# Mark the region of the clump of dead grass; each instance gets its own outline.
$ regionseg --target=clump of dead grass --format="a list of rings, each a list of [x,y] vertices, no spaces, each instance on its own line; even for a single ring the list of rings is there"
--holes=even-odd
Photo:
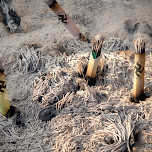
[[[1,143],[1,149],[23,151],[21,150],[36,151],[44,151],[49,149],[51,151],[120,151],[131,150],[131,146],[136,142],[134,138],[134,133],[137,127],[139,128],[139,132],[143,132],[144,127],[149,126],[141,137],[143,139],[145,136],[149,141],[150,137],[152,123],[151,98],[146,101],[136,105],[128,102],[131,91],[132,81],[131,71],[133,70],[133,62],[130,58],[125,56],[127,52],[113,52],[107,49],[103,50],[103,61],[107,68],[105,68],[102,75],[99,71],[97,74],[97,81],[96,86],[89,87],[84,80],[78,76],[78,71],[77,66],[79,59],[83,58],[87,63],[91,49],[91,45],[76,40],[72,40],[66,46],[67,51],[74,50],[72,54],[68,55],[58,54],[57,58],[46,62],[50,72],[39,77],[35,81],[33,96],[33,100],[39,102],[40,108],[35,102],[31,103],[32,99],[31,98],[27,99],[25,103],[26,107],[22,106],[23,103],[17,102],[15,103],[17,107],[22,107],[22,111],[25,121],[26,128],[16,126],[10,119],[0,118],[0,130],[3,141]],[[41,109],[51,110],[51,104],[56,111],[56,116],[46,123],[40,121],[37,116]],[[151,58],[151,54],[147,54],[147,56],[145,86],[150,89],[151,83],[151,72],[148,71],[152,61]],[[83,87],[79,89],[76,88],[78,83],[82,85]],[[42,101],[38,100],[40,95],[44,98]],[[117,43],[114,39],[113,44]],[[17,142],[14,144],[9,142]],[[108,39],[106,41],[108,44]]]
[[[40,52],[36,50],[32,47],[25,46],[21,48],[21,51],[19,57],[20,61],[19,62],[19,71],[25,74],[30,73],[32,73],[42,71],[43,67],[44,69],[45,63],[45,59],[42,57]]]

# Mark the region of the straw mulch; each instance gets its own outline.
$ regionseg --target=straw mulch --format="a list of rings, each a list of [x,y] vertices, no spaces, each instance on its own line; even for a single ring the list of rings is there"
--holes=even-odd
[[[35,49],[27,46],[23,48],[19,56],[22,55],[22,60],[18,58],[19,72],[25,74],[25,77],[30,76],[32,81],[36,75],[35,70],[41,71],[43,74],[34,80],[34,84],[29,84],[34,86],[33,93],[21,101],[16,99],[13,102],[16,109],[16,114],[8,120],[2,116],[0,118],[0,131],[1,141],[0,139],[1,150],[12,151],[85,151],[123,151],[128,150],[149,151],[151,150],[152,116],[152,112],[151,108],[152,104],[152,99],[147,97],[146,101],[143,101],[137,104],[132,103],[128,100],[131,97],[133,81],[133,62],[134,54],[130,51],[116,51],[124,47],[120,39],[112,38],[106,39],[102,53],[102,57],[98,68],[95,86],[89,86],[83,73],[84,69],[87,65],[91,48],[90,44],[88,44],[75,40],[71,40],[64,46],[61,44],[64,49],[64,53],[56,52],[56,56],[54,59],[45,61],[44,57],[39,54],[35,54],[27,50]],[[152,54],[147,50],[146,59],[145,86],[146,94],[150,96],[152,89],[151,77],[152,73],[150,69]],[[40,59],[42,63],[44,63],[49,72],[43,73],[39,63]],[[29,60],[26,62],[23,58],[28,56]]]
[[[71,34],[58,22],[57,18],[45,4],[42,0],[29,1],[15,0],[10,1],[4,0],[1,3],[5,9],[0,11],[8,17],[5,23],[0,22],[1,39],[0,43],[1,49],[0,57],[3,61],[6,77],[6,84],[9,95],[11,105],[15,107],[14,112],[15,114],[7,119],[0,114],[0,152],[27,152],[39,152],[54,151],[69,152],[90,151],[94,152],[99,151],[108,152],[115,151],[119,152],[126,151],[151,152],[152,146],[152,74],[151,66],[152,64],[152,56],[151,51],[152,45],[151,40],[152,36],[151,7],[151,1],[147,0],[142,1],[114,0],[88,0],[84,1],[80,0],[66,0],[58,1],[84,35],[88,35],[90,39],[98,33],[106,37],[102,51],[102,55],[97,72],[95,86],[90,86],[90,81],[86,78],[85,73],[91,50],[91,44],[72,39]],[[132,94],[133,82],[134,52],[132,40],[141,37],[146,38],[146,57],[145,80],[145,94],[149,97],[144,101],[140,101],[140,103],[133,103],[129,101]],[[12,18],[9,17],[8,10],[13,10]],[[14,17],[19,19],[14,23]]]

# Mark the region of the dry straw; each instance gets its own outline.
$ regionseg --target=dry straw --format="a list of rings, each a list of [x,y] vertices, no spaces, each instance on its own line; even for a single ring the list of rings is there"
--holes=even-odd
[[[65,26],[74,37],[78,38],[83,41],[88,41],[88,39],[83,36],[83,35],[76,26],[70,18],[61,7],[57,2],[56,0],[45,0],[45,2],[50,8],[58,17],[58,18]]]
[[[135,99],[139,98],[143,95],[144,91],[144,81],[145,65],[145,41],[142,39],[138,39],[134,41],[135,49],[135,58],[134,73],[134,77],[133,92],[133,96]]]
[[[109,65],[104,76],[98,76],[97,85],[93,87],[85,86],[84,90],[80,90],[73,94],[74,90],[69,94],[70,87],[74,83],[79,80],[75,73],[77,69],[76,65],[79,58],[83,57],[88,61],[89,54],[91,51],[90,44],[76,40],[70,40],[67,46],[67,51],[74,50],[75,52],[68,56],[64,56],[63,54],[58,55],[55,60],[53,55],[47,65],[51,74],[45,76],[45,80],[41,78],[37,83],[36,88],[34,88],[34,93],[38,93],[35,95],[43,95],[44,99],[39,106],[34,102],[32,102],[31,96],[26,100],[20,100],[13,103],[21,112],[21,121],[26,125],[23,127],[19,127],[13,124],[15,121],[11,119],[13,118],[7,119],[0,114],[0,149],[3,151],[30,151],[34,152],[41,151],[65,151],[69,152],[70,151],[74,152],[79,151],[105,151],[103,152],[115,151],[119,152],[130,148],[129,143],[132,139],[131,139],[132,130],[136,129],[138,124],[140,124],[139,128],[141,133],[145,134],[139,139],[141,144],[135,143],[143,151],[150,151],[150,135],[148,141],[148,134],[151,135],[152,131],[152,108],[151,110],[152,103],[152,99],[148,99],[147,102],[143,102],[135,105],[127,102],[133,82],[132,73],[134,66],[133,60],[129,60],[130,56],[126,54],[126,51],[120,52],[111,52],[108,48],[116,49],[119,47],[117,41],[110,38],[105,40],[106,44],[102,50],[106,59],[104,63]],[[61,97],[55,105],[59,113],[52,120],[45,123],[37,119],[37,116],[42,107],[40,106],[46,106],[50,103],[51,104],[55,96]],[[148,86],[152,86],[151,80],[152,76],[151,68],[152,62],[152,58],[151,54],[147,54],[146,61],[146,67],[147,69],[145,85]],[[48,92],[44,92],[46,88],[48,88]],[[63,66],[59,68],[59,64]],[[104,83],[100,80],[104,79]],[[143,142],[141,140],[145,138]],[[80,82],[85,84],[85,82]],[[145,140],[147,144],[145,145]]]
[[[103,37],[102,37],[99,35],[98,35],[94,38],[93,36],[92,41],[92,50],[90,56],[90,58],[87,70],[87,76],[88,76],[93,79],[95,78],[97,69],[99,62],[101,55],[100,57],[101,51],[101,50],[103,43]]]
[[[43,58],[42,57],[40,52],[35,50],[34,47],[24,46],[23,48],[22,46],[19,56],[20,60],[19,61],[19,71],[25,74],[30,73],[32,73],[42,71],[42,70],[44,67],[45,63],[45,59]]]

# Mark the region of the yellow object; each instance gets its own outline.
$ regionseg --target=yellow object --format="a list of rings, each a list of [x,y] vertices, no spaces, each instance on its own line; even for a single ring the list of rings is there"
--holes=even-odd
[[[97,69],[99,62],[100,58],[102,57],[100,55],[98,58],[94,59],[92,54],[91,52],[89,62],[87,70],[87,76],[88,76],[93,79],[95,78]]]
[[[0,72],[0,113],[5,116],[6,116],[6,113],[7,115],[9,108],[10,110],[10,105],[7,95],[7,91],[5,81],[5,75],[3,71],[1,74]]]
[[[89,62],[86,75],[92,79],[94,79],[96,75],[97,68],[99,63],[100,57],[101,59],[100,53],[101,55],[101,49],[103,44],[104,38],[99,35],[98,35],[94,38],[93,36],[92,41],[92,50],[90,56]]]
[[[133,92],[133,97],[136,99],[140,97],[144,92],[144,81],[145,65],[145,53],[141,53],[143,54],[135,54],[135,62],[134,73],[134,77]]]
[[[134,74],[133,92],[133,97],[136,99],[138,99],[143,95],[144,91],[144,81],[145,65],[145,40],[144,40],[140,38],[136,39],[138,40],[134,40],[135,50],[135,59]]]

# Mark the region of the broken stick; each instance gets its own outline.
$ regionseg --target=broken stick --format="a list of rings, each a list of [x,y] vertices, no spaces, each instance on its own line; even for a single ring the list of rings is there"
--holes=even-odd
[[[91,78],[92,79],[94,79],[95,78],[98,65],[99,61],[101,56],[100,57],[101,51],[101,47],[102,49],[104,38],[99,35],[98,35],[94,38],[93,36],[92,41],[92,50],[90,56],[89,62],[87,70],[87,76]]]
[[[133,91],[133,97],[136,99],[138,99],[143,95],[144,91],[144,81],[145,65],[145,41],[142,39],[136,39],[138,40],[134,40],[135,50],[135,58],[134,73]]]
[[[8,98],[7,100],[8,96],[7,98],[7,92],[5,80],[5,76],[4,71],[1,66],[1,62],[0,64],[0,113],[5,116],[6,116],[10,108],[10,104]]]
[[[83,35],[76,26],[70,18],[61,7],[57,2],[56,0],[45,0],[45,2],[49,7],[58,17],[58,18],[65,26],[73,36],[80,39],[80,40],[89,42],[89,40],[83,36]]]

